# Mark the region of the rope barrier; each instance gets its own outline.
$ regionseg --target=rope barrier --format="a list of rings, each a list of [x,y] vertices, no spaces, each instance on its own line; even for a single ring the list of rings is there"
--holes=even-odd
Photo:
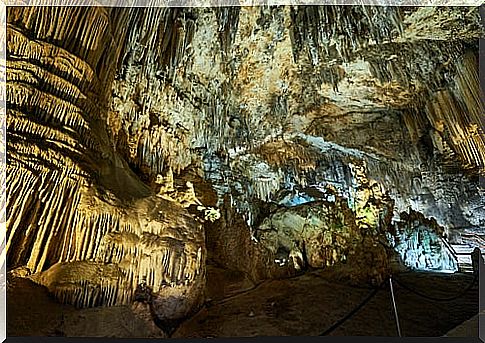
[[[416,295],[433,301],[442,302],[452,301],[461,297],[470,290],[478,279],[478,273],[475,273],[472,281],[460,294],[447,298],[440,298],[429,296],[417,291],[402,283],[398,279],[390,277],[389,282],[396,323],[397,327],[398,335],[401,336],[401,330],[397,313],[397,309],[394,297],[394,293],[392,285],[392,281],[394,281],[401,287]],[[318,336],[325,336],[332,332],[357,313],[361,309],[382,289],[386,282],[384,282],[376,288],[356,307],[345,316],[339,320]],[[235,294],[223,299],[205,304],[205,305],[210,307],[211,305],[223,303],[233,298],[247,293],[259,287],[267,282],[264,281],[251,288]]]
[[[438,298],[430,296],[424,294],[414,290],[401,282],[395,278],[390,279],[391,293],[392,300],[394,301],[394,297],[392,286],[392,281],[394,281],[401,287],[421,297],[434,301],[451,301],[459,298],[468,292],[473,286],[478,279],[478,274],[475,274],[473,279],[471,283],[459,294],[452,297],[446,298]],[[345,316],[339,320],[329,328],[318,336],[325,336],[332,332],[340,326],[354,315],[368,303],[383,287],[386,283],[382,283],[379,287],[375,288],[362,302]],[[397,309],[394,302],[393,305],[394,306],[396,323],[399,336],[401,336],[401,329],[399,324],[399,320],[397,316]]]
[[[325,336],[332,332],[333,331],[354,315],[372,299],[378,292],[382,287],[384,283],[378,287],[373,290],[361,303],[344,317],[342,318],[329,328],[319,335],[320,336]]]
[[[265,280],[263,281],[258,283],[252,287],[249,288],[223,298],[218,300],[211,300],[206,302],[205,305],[208,307],[213,307],[211,306],[222,304],[228,301],[248,293],[257,289],[263,285],[270,283],[275,280]]]
[[[433,297],[417,291],[402,283],[398,279],[394,278],[393,279],[399,286],[418,296],[422,297],[426,299],[438,302],[446,302],[454,300],[459,298],[466,294],[473,286],[478,279],[478,274],[475,274],[473,279],[471,283],[460,293],[459,294],[452,297],[446,298],[441,298]]]

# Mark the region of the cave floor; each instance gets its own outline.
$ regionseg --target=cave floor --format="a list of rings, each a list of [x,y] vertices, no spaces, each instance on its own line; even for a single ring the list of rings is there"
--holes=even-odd
[[[320,335],[355,308],[372,292],[372,288],[351,286],[343,282],[334,281],[336,272],[316,271],[289,279],[275,280],[265,282],[248,291],[247,281],[234,281],[224,286],[219,275],[211,281],[219,283],[214,288],[230,290],[225,299],[216,299],[207,305],[193,317],[181,325],[172,337],[195,337],[308,336]],[[438,302],[424,299],[395,284],[394,288],[401,328],[402,336],[441,336],[478,313],[479,287],[477,281],[464,296],[452,301]],[[328,335],[339,336],[397,336],[397,333],[389,286],[378,292],[363,308]],[[420,272],[407,272],[396,275],[402,283],[413,289],[435,298],[449,298],[465,289],[473,279],[472,275],[459,273],[451,274]],[[223,273],[209,270],[209,283],[212,275]],[[242,290],[236,291],[238,284]]]
[[[268,281],[255,285],[238,273],[210,267],[208,271],[208,302],[199,312],[179,326],[172,336],[189,338],[271,336],[308,336],[319,335],[355,308],[373,290],[367,286],[357,287],[338,280],[337,271],[314,271],[294,278]],[[47,294],[46,289],[26,279],[17,278],[10,283],[7,293],[7,332],[9,336],[53,336],[164,337],[152,324],[139,318],[130,307],[100,308],[78,310],[71,306],[59,304]],[[476,282],[464,296],[452,301],[438,302],[424,299],[396,285],[394,289],[403,336],[441,336],[478,313],[479,288]],[[336,336],[397,336],[389,288],[381,290],[357,313],[329,334]],[[474,278],[467,274],[443,274],[419,272],[408,272],[395,276],[408,286],[433,297],[447,298],[466,288]]]
[[[142,338],[140,337],[162,338],[167,336],[151,322],[143,319],[130,306],[104,307],[78,309],[73,306],[58,303],[48,292],[46,288],[36,284],[27,278],[9,278],[7,289],[7,336],[52,336],[85,337]]]

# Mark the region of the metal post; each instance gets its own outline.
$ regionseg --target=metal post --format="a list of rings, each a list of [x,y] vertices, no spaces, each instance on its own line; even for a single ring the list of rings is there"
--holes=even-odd
[[[399,337],[403,337],[401,335],[401,330],[399,320],[396,303],[395,300],[394,291],[393,289],[392,276],[389,277],[389,282],[390,286],[391,296],[394,312],[396,323],[396,325]]]

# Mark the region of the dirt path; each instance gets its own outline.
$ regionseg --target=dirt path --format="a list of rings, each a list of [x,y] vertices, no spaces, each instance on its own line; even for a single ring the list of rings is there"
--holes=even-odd
[[[254,285],[240,274],[216,269],[210,269],[207,297],[212,300],[193,317],[184,322],[171,337],[219,337],[282,336],[312,336],[321,334],[355,308],[373,290],[366,287],[360,288],[336,281],[336,277],[328,272],[313,272],[290,279],[267,281],[259,285]],[[80,309],[58,303],[48,294],[46,289],[26,279],[16,278],[9,286],[7,298],[8,308],[7,332],[9,336],[82,336],[115,337],[164,337],[150,323],[141,319],[128,307]],[[437,302],[421,298],[395,284],[395,293],[403,336],[441,336],[478,313],[478,285],[476,284],[462,298],[446,302]],[[397,336],[396,327],[388,288],[380,290],[360,311],[328,335],[337,336]],[[399,274],[400,281],[411,288],[434,297],[446,298],[466,288],[472,279],[471,275],[420,273]]]
[[[180,326],[172,337],[301,336],[311,336],[321,334],[355,308],[373,290],[369,288],[358,288],[334,281],[323,272],[314,272],[296,278],[266,282],[255,289],[207,306],[195,316]],[[395,284],[395,293],[402,332],[403,336],[441,336],[459,324],[475,315],[478,311],[478,286],[476,283],[462,298],[446,302],[436,302],[419,297]],[[359,312],[328,335],[343,336],[398,336],[391,303],[389,287],[380,291]],[[432,297],[447,298],[466,288],[473,279],[470,275],[457,274],[413,273],[399,274],[400,282]]]

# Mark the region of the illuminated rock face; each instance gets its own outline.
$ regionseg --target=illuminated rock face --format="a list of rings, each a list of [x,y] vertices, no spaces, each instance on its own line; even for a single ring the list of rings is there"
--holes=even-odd
[[[459,270],[457,261],[443,239],[443,228],[437,225],[436,221],[426,219],[422,214],[415,212],[401,215],[401,222],[397,224],[397,237],[394,243],[396,251],[398,251],[404,263],[411,268],[423,270],[434,270],[452,272]]]
[[[34,273],[32,279],[44,285],[62,301],[82,307],[90,306],[130,304],[138,284],[145,282],[153,291],[152,312],[162,320],[178,320],[188,315],[201,302],[205,281],[205,236],[202,226],[179,202],[162,199],[136,176],[114,148],[107,107],[111,85],[126,32],[117,31],[129,21],[130,12],[118,9],[88,8],[23,8],[10,10],[7,39],[9,72],[7,90],[9,143],[8,185],[9,189],[7,236],[8,262],[10,267],[25,265]],[[78,27],[71,25],[79,19]]]
[[[347,183],[338,177],[334,177],[335,182],[331,182],[331,173],[327,174],[326,183],[322,183],[317,187],[309,187],[300,191],[312,198],[298,204],[287,203],[271,213],[257,228],[255,234],[256,240],[268,250],[269,254],[280,267],[287,266],[295,272],[309,268],[323,268],[336,265],[344,265],[347,269],[348,277],[355,282],[370,282],[380,283],[388,272],[390,267],[388,262],[391,256],[385,248],[386,235],[391,225],[394,202],[383,191],[380,185],[376,181],[367,179],[365,166],[351,163],[347,165],[341,162],[343,173],[347,173]]]
[[[207,255],[221,266],[246,272],[253,280],[288,275],[309,266],[321,268],[345,261],[356,280],[381,280],[387,270],[386,233],[392,233],[391,219],[398,223],[402,212],[417,211],[441,225],[450,238],[465,229],[477,232],[485,226],[485,199],[478,180],[484,167],[483,107],[479,99],[477,42],[480,34],[478,9],[463,8],[307,7],[271,7],[110,9],[100,8],[9,8],[7,43],[8,158],[7,247],[9,268],[25,265],[35,274],[32,278],[48,287],[59,299],[81,306],[111,305],[132,302],[135,288],[144,281],[153,291],[152,311],[162,320],[177,320],[189,314],[203,299]],[[203,226],[191,204],[206,209],[217,206],[217,220]],[[194,172],[193,188],[187,186],[184,176]],[[293,262],[293,270],[281,266],[283,258]],[[403,237],[417,235],[411,223]]]
[[[345,199],[338,199],[334,202],[313,202],[278,211],[266,218],[258,229],[258,240],[269,250],[275,261],[281,267],[287,267],[297,272],[309,268],[324,268],[336,265],[342,265],[352,267],[348,272],[348,276],[352,282],[373,282],[377,284],[383,282],[383,277],[389,273],[388,252],[377,242],[385,240],[385,235],[367,227],[359,226],[359,222],[352,211],[348,208]]]
[[[153,10],[152,15],[164,23],[163,30],[154,33],[143,19],[132,29],[122,71],[115,81],[112,114],[118,124],[118,148],[130,162],[150,176],[169,166],[176,172],[191,164],[199,165],[223,200],[224,194],[231,194],[234,204],[252,225],[258,211],[253,200],[275,200],[275,193],[294,184],[306,187],[306,181],[322,182],[318,177],[309,176],[320,162],[339,159],[336,155],[349,155],[367,163],[369,176],[381,183],[397,202],[398,213],[411,208],[436,218],[444,226],[484,226],[483,213],[467,218],[467,204],[456,214],[450,215],[449,204],[484,203],[476,197],[477,172],[483,169],[484,142],[481,115],[483,108],[479,100],[477,47],[480,32],[478,10],[434,8],[405,9],[377,7],[281,7],[244,8]],[[449,189],[448,194],[440,194],[435,185],[441,182]],[[139,47],[149,41],[145,50]]]

